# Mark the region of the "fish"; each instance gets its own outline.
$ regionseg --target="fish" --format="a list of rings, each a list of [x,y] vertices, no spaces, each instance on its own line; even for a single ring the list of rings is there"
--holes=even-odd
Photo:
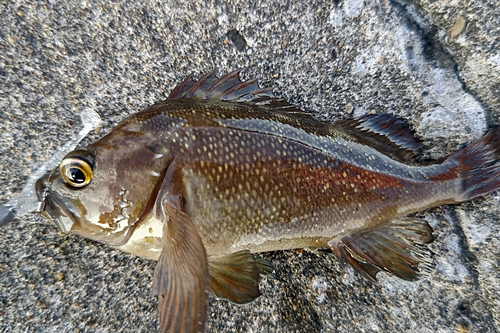
[[[74,233],[135,255],[156,261],[152,290],[158,297],[159,332],[203,332],[207,323],[208,293],[236,304],[246,304],[260,296],[259,282],[263,276],[278,278],[272,264],[258,256],[260,252],[307,248],[328,248],[343,264],[348,264],[366,278],[375,281],[378,273],[383,271],[412,282],[426,276],[432,269],[432,259],[426,245],[434,240],[433,230],[427,222],[409,214],[440,205],[461,203],[500,189],[500,126],[494,126],[478,141],[440,160],[428,161],[421,159],[422,145],[405,122],[392,114],[370,114],[333,123],[318,120],[274,94],[272,88],[261,88],[256,79],[241,81],[239,70],[218,77],[213,71],[196,80],[191,75],[175,87],[168,98],[126,118],[100,140],[68,153],[58,166],[36,181],[35,189],[39,204],[38,212],[65,232]]]

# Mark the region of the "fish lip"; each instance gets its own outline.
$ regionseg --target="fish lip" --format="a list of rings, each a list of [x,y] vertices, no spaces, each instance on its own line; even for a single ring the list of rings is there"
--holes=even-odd
[[[48,182],[50,184],[54,177],[52,172],[48,173],[37,181],[35,187],[39,202],[38,211],[42,216],[48,219],[52,222],[62,231],[66,233],[70,231],[73,226],[78,219],[75,213],[77,211],[73,205],[67,200],[61,197],[47,186]]]

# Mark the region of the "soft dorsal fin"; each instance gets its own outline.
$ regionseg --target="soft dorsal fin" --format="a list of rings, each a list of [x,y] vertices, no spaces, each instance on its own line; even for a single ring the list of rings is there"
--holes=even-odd
[[[311,117],[306,113],[292,105],[283,99],[275,96],[273,92],[273,88],[260,88],[257,79],[254,79],[243,82],[240,78],[241,69],[218,78],[214,72],[209,73],[200,78],[198,81],[194,81],[192,75],[189,76],[174,89],[166,100],[169,101],[193,101],[209,103],[236,103],[245,104],[277,112],[283,112],[292,115]]]
[[[393,115],[387,114],[369,114],[358,118],[345,120],[336,123],[347,133],[352,136],[361,143],[365,144],[393,158],[403,161],[408,161],[420,154],[422,147],[422,143],[415,138],[413,132],[410,130],[405,122]]]

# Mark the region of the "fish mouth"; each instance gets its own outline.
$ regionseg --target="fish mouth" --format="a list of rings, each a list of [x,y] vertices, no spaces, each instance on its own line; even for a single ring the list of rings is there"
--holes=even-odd
[[[51,221],[63,232],[68,233],[76,222],[78,221],[77,210],[71,202],[59,196],[56,192],[52,191],[46,184],[52,182],[54,177],[52,172],[50,172],[36,182],[36,193],[38,197],[39,203],[37,212],[44,217]]]

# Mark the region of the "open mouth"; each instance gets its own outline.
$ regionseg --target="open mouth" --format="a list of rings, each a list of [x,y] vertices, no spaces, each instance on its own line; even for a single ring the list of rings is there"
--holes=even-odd
[[[38,180],[35,187],[39,202],[38,209],[38,213],[54,223],[62,231],[66,233],[70,231],[74,223],[75,217],[71,209],[73,206],[70,202],[59,197],[56,193],[51,191],[46,185],[50,180],[52,173],[47,173],[46,175]]]

